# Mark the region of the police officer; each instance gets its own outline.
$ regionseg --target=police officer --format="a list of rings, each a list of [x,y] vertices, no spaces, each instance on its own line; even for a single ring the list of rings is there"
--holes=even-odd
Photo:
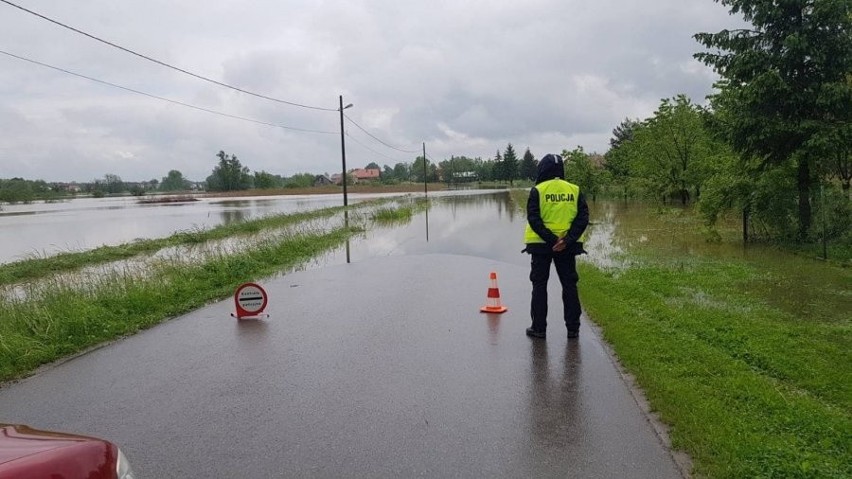
[[[527,337],[546,338],[548,304],[547,299],[547,288],[551,262],[553,262],[562,287],[562,298],[568,338],[578,338],[581,310],[577,287],[576,255],[584,253],[583,247],[584,233],[589,221],[588,205],[578,186],[564,180],[564,166],[562,156],[549,154],[542,158],[538,166],[536,185],[531,189],[527,205],[527,224],[525,234],[526,252],[531,255],[531,268],[530,279],[532,283],[531,314],[532,326],[526,329]]]

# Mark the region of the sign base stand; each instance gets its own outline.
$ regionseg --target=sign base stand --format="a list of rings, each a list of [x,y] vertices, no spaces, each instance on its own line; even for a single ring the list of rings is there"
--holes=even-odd
[[[240,316],[234,313],[230,313],[231,317],[233,317],[239,320],[256,320],[265,319],[270,317],[270,315],[265,313],[263,314],[243,316]]]

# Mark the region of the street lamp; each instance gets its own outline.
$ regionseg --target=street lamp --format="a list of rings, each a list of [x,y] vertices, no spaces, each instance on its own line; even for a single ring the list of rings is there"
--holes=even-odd
[[[344,208],[348,207],[347,186],[346,164],[344,132],[344,115],[343,110],[347,109],[353,106],[353,104],[347,104],[344,108],[342,94],[339,97],[340,106],[339,110],[340,114],[341,136],[342,169],[342,178],[343,190]]]

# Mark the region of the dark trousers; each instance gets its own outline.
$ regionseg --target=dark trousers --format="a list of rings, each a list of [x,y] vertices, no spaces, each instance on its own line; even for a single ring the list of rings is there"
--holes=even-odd
[[[531,313],[532,323],[532,328],[537,331],[545,331],[547,327],[547,317],[548,309],[547,286],[550,274],[550,267],[552,261],[555,265],[562,288],[562,296],[565,324],[568,331],[578,331],[580,324],[581,307],[578,294],[577,285],[579,278],[576,269],[576,256],[568,252],[561,253],[531,254],[531,268],[530,279],[532,283]]]

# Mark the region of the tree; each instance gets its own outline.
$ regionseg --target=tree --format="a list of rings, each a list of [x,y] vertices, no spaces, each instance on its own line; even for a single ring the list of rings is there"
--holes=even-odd
[[[506,179],[513,185],[513,180],[518,177],[519,166],[519,162],[513,147],[511,143],[509,143],[503,156],[503,173]]]
[[[269,173],[264,170],[254,173],[254,187],[260,189],[268,189],[279,188],[283,185],[284,181],[280,176]]]
[[[726,126],[728,140],[745,161],[758,157],[765,172],[771,167],[780,167],[792,159],[796,164],[796,186],[798,205],[798,237],[804,240],[811,227],[811,187],[815,179],[813,173],[832,150],[848,150],[852,135],[852,47],[852,17],[849,0],[790,0],[771,2],[763,0],[714,0],[728,6],[732,14],[741,13],[754,28],[695,34],[695,39],[713,52],[695,53],[696,57],[721,75],[720,91],[713,99],[715,109],[720,102],[728,110],[729,122]]]
[[[19,202],[28,203],[36,199],[32,182],[19,178],[13,178],[11,179],[0,179],[0,202],[4,202],[12,204]]]
[[[492,178],[499,181],[507,179],[507,175],[505,171],[505,167],[502,156],[501,151],[497,150],[495,157],[493,161],[493,165],[491,169]]]
[[[613,177],[621,179],[626,178],[629,174],[629,156],[623,153],[622,147],[633,141],[635,129],[640,125],[640,121],[627,118],[612,130],[613,137],[610,140],[610,148],[605,155],[606,163],[605,168],[611,173]]]
[[[103,184],[105,193],[114,194],[120,193],[127,190],[125,185],[120,176],[113,174],[105,174]]]
[[[708,162],[719,145],[714,142],[701,117],[701,110],[684,95],[679,95],[673,99],[664,99],[653,117],[646,120],[641,126],[634,128],[633,140],[619,147],[629,160],[631,175],[645,180],[647,189],[657,198],[678,197],[684,205],[691,200],[693,194],[699,197],[701,185],[708,175]]]
[[[408,164],[400,162],[395,165],[393,169],[394,173],[394,177],[401,181],[410,181],[410,171],[411,173],[410,167]]]
[[[315,179],[315,175],[308,173],[303,173],[299,174],[296,174],[290,177],[283,181],[284,188],[305,188],[313,186]],[[353,184],[351,176],[347,176],[347,184]]]
[[[562,150],[562,157],[564,158],[565,180],[578,185],[583,192],[594,201],[601,188],[606,183],[606,174],[602,169],[594,165],[589,155],[585,153],[582,147],[579,146],[572,151]]]
[[[411,167],[411,175],[416,182],[424,182],[424,159],[422,156],[418,156],[413,163]],[[434,182],[438,181],[438,170],[436,165],[428,161],[428,159],[426,160],[426,176],[427,182]]]
[[[366,165],[365,169],[376,169],[381,170],[381,168],[378,164],[374,162],[370,162],[370,163]]]
[[[224,151],[220,151],[217,155],[219,162],[207,179],[207,189],[211,191],[232,191],[249,189],[252,185],[252,177],[250,176],[248,167],[243,167],[235,155],[228,156]]]
[[[519,165],[518,170],[518,178],[535,181],[537,173],[538,162],[531,152],[529,148],[527,148]]]
[[[189,182],[186,180],[181,172],[177,170],[170,170],[165,178],[164,176],[159,185],[159,189],[162,191],[183,191],[189,189]]]

